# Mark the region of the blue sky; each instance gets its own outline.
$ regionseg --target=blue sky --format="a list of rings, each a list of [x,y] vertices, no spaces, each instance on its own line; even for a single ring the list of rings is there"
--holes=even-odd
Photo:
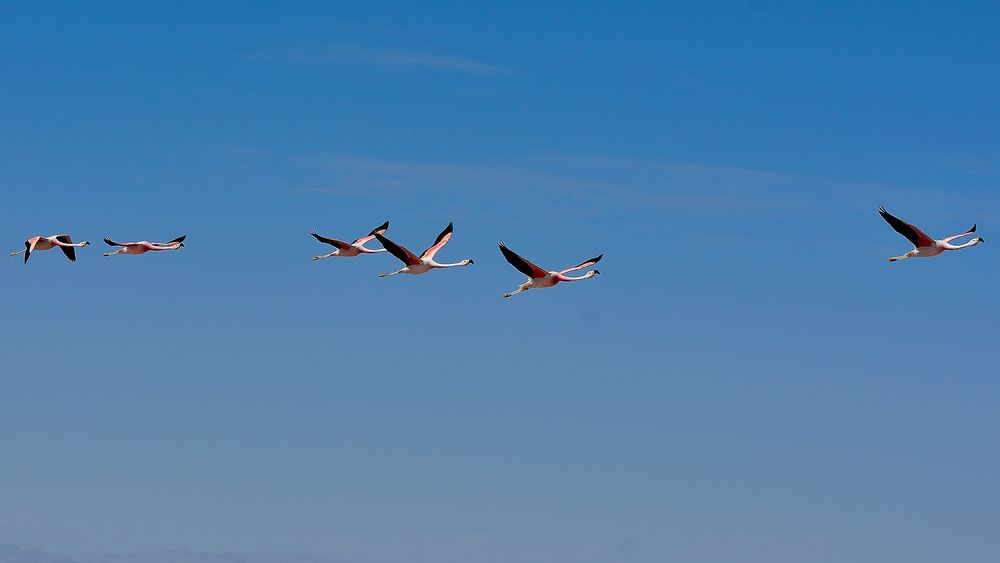
[[[75,265],[50,252],[4,266],[0,394],[0,541],[74,554],[178,547],[209,551],[309,553],[356,562],[881,562],[994,561],[1000,509],[996,349],[999,267],[990,241],[1000,217],[1000,86],[996,3],[790,3],[762,0],[740,3],[507,3],[502,7],[455,3],[295,3],[0,3],[0,230],[12,252],[30,235],[69,232],[78,238],[165,239],[189,233],[183,252],[101,259],[99,247],[82,249]],[[353,239],[388,219],[392,239],[420,250],[451,220],[456,234],[439,259],[475,258],[475,266],[414,277],[375,278],[399,267],[389,255],[313,263],[308,257],[323,250],[307,233]],[[875,214],[879,205],[941,237],[978,223],[987,245],[929,260],[885,263],[910,247]],[[603,252],[602,277],[500,300],[523,279],[496,251],[499,239],[544,267],[561,268]]]

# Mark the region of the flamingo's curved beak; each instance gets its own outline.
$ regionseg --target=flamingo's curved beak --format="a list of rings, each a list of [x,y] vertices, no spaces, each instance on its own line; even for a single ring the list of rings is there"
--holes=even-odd
[[[594,271],[594,275],[600,275],[600,271],[595,269]]]

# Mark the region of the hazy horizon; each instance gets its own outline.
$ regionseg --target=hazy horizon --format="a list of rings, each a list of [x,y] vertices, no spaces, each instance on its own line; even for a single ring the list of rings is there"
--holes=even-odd
[[[0,563],[342,563],[343,560],[297,554],[252,554],[196,552],[184,549],[169,549],[147,550],[132,553],[104,554],[61,554],[51,553],[39,548],[26,549],[16,545],[0,543]]]

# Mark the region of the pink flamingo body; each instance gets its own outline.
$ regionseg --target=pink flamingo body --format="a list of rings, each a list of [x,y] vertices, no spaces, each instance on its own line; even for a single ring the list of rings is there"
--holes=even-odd
[[[535,288],[545,288],[554,286],[561,282],[579,281],[589,279],[600,274],[599,270],[594,269],[579,277],[571,277],[564,274],[587,268],[597,263],[603,258],[603,254],[583,262],[573,267],[559,271],[546,271],[512,251],[501,241],[499,247],[506,260],[518,270],[528,276],[528,280],[523,283],[514,291],[502,294],[502,297],[507,298],[527,290]]]
[[[47,237],[37,236],[32,237],[25,241],[25,249],[10,253],[11,257],[23,253],[24,255],[24,263],[27,264],[29,257],[33,252],[49,250],[58,246],[70,261],[76,261],[75,249],[91,245],[90,241],[84,241],[77,243],[73,243],[70,235],[66,234],[60,234]]]
[[[127,242],[121,243],[105,238],[104,241],[107,245],[122,247],[118,250],[113,252],[103,253],[102,256],[110,256],[118,254],[138,255],[151,251],[155,252],[159,251],[176,250],[185,246],[183,242],[187,235],[183,235],[165,243],[156,243],[147,241]]]
[[[433,260],[436,253],[448,243],[453,233],[453,222],[449,224],[439,235],[432,246],[427,249],[418,257],[404,247],[395,243],[377,232],[375,236],[385,249],[404,263],[404,267],[394,272],[381,274],[377,277],[386,277],[399,274],[423,274],[433,269],[465,266],[474,264],[473,259],[465,259],[456,263],[439,263]]]
[[[966,232],[937,240],[930,237],[913,225],[901,220],[887,212],[884,208],[880,206],[879,213],[883,219],[899,233],[906,238],[914,245],[914,249],[902,255],[888,258],[889,263],[913,257],[929,257],[938,255],[946,251],[955,250],[971,247],[984,242],[983,237],[977,237],[961,245],[953,245],[950,241],[973,235],[976,231],[976,225],[974,225]]]
[[[386,249],[369,249],[364,246],[366,243],[376,238],[376,234],[384,234],[387,230],[390,222],[386,222],[372,230],[368,235],[357,239],[351,243],[349,243],[336,239],[328,238],[320,235],[314,231],[311,234],[315,239],[322,243],[333,246],[337,249],[328,254],[319,256],[313,256],[312,260],[316,261],[327,258],[334,257],[353,257],[365,254],[386,252]]]

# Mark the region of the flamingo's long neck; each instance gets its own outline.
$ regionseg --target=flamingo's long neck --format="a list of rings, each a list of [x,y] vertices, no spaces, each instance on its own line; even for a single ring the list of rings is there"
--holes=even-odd
[[[957,250],[977,245],[981,242],[979,238],[976,238],[968,242],[960,245],[953,245],[946,242],[941,246],[946,250]]]
[[[384,249],[369,249],[363,246],[358,247],[361,253],[375,253],[386,252],[387,250],[383,248]]]
[[[472,263],[466,260],[462,261],[457,263],[441,263],[431,262],[431,266],[435,268],[445,268],[466,266]]]
[[[593,269],[582,276],[576,277],[571,277],[560,274],[557,274],[556,278],[560,281],[576,281],[585,280],[592,277],[597,274]]]
[[[86,241],[82,241],[78,243],[67,243],[60,241],[57,239],[53,239],[52,241],[56,246],[63,247],[70,247],[81,248],[87,245],[89,243]]]
[[[154,244],[150,244],[147,248],[148,250],[155,251],[177,250],[181,246],[175,243],[170,245],[164,246],[159,246]]]

